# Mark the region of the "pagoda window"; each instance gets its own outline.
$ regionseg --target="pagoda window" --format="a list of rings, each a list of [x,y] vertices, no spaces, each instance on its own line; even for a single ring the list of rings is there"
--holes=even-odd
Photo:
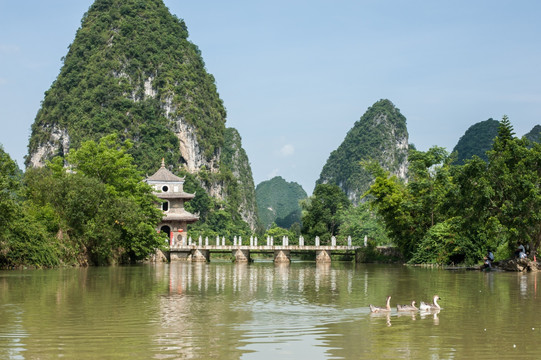
[[[167,192],[169,190],[168,186],[164,185],[163,187],[162,185],[162,190],[163,192]]]
[[[164,211],[168,211],[169,209],[169,203],[170,202],[166,201],[162,203],[162,210]]]

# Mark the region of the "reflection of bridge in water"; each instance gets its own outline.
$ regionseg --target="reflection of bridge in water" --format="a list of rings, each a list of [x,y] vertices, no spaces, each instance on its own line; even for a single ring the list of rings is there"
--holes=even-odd
[[[343,246],[337,245],[334,236],[331,240],[331,245],[320,245],[320,241],[317,237],[314,245],[304,245],[304,240],[301,236],[299,240],[299,245],[289,245],[289,240],[284,238],[281,245],[274,245],[273,239],[267,239],[267,245],[257,245],[257,239],[250,238],[250,245],[242,245],[240,238],[235,240],[233,245],[225,245],[224,239],[216,238],[216,245],[209,244],[208,238],[204,241],[200,238],[197,245],[190,240],[188,244],[175,244],[170,247],[169,256],[171,261],[180,261],[209,262],[211,253],[231,253],[236,262],[251,262],[251,254],[272,254],[274,258],[274,263],[290,263],[292,254],[308,254],[315,253],[315,261],[319,263],[331,263],[331,254],[352,255],[357,259],[357,252],[361,247],[351,245],[351,238],[348,238],[347,245]]]

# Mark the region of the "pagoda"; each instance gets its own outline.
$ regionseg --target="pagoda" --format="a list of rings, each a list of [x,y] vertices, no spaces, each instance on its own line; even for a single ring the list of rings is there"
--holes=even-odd
[[[193,223],[199,220],[199,217],[185,210],[184,203],[194,198],[195,194],[186,193],[183,189],[184,179],[175,175],[165,167],[163,158],[160,169],[154,174],[145,180],[154,190],[153,194],[164,201],[159,205],[164,214],[162,221],[158,224],[157,231],[168,233],[170,248],[182,247],[187,245],[187,241],[186,236],[188,223]]]

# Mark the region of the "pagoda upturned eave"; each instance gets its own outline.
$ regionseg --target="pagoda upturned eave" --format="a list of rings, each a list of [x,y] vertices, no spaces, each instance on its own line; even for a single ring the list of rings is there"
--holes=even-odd
[[[195,196],[195,194],[192,194],[184,192],[153,192],[154,195],[161,199],[193,199]]]
[[[199,217],[188,212],[185,211],[181,213],[166,213],[164,217],[162,218],[162,222],[167,221],[184,221],[188,223],[190,223],[195,222],[199,220]]]

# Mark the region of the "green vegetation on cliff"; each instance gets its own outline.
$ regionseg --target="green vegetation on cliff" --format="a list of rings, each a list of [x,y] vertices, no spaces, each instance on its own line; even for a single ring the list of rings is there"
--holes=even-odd
[[[267,229],[274,223],[282,228],[289,229],[295,223],[301,223],[301,209],[299,201],[307,198],[307,195],[300,184],[293,182],[288,182],[279,175],[269,180],[264,181],[257,185],[256,190],[256,195],[259,218],[263,226]]]
[[[178,163],[182,161],[178,148],[178,141],[171,130],[174,125],[169,119],[174,117],[195,126],[197,138],[208,159],[222,146],[225,127],[225,110],[217,92],[213,76],[207,73],[200,52],[196,46],[187,40],[188,32],[184,22],[171,14],[161,0],[96,0],[83,17],[81,26],[64,59],[64,64],[56,80],[46,94],[33,126],[29,146],[30,157],[41,144],[51,141],[50,135],[53,128],[67,131],[70,147],[76,148],[85,140],[96,140],[112,132],[134,141],[132,152],[141,169],[147,171],[158,163],[164,155],[169,163]]]
[[[495,138],[498,132],[499,122],[491,118],[489,119],[475,124],[470,127],[459,140],[452,152],[457,152],[457,162],[462,165],[466,160],[470,159],[475,155],[486,161],[488,160],[486,152],[491,149]]]
[[[95,0],[83,18],[57,78],[46,93],[33,125],[26,160],[26,166],[42,166],[46,160],[58,155],[65,157],[87,140],[97,140],[114,133],[121,140],[130,140],[133,146],[128,150],[141,172],[150,173],[156,171],[163,157],[173,170],[185,167],[196,182],[201,205],[204,192],[211,195],[221,205],[202,207],[201,212],[222,210],[227,211],[232,219],[240,218],[254,228],[257,221],[255,189],[248,159],[240,143],[240,137],[235,130],[225,128],[226,112],[216,88],[214,77],[206,71],[204,62],[198,47],[188,40],[188,31],[184,21],[171,14],[161,0]]]
[[[412,151],[409,170],[410,176],[407,184],[388,173],[380,172],[369,192],[373,198],[372,205],[385,221],[390,238],[401,250],[406,258],[413,263],[436,263],[440,264],[463,263],[473,264],[480,261],[489,249],[496,251],[496,258],[506,258],[512,255],[519,243],[527,244],[532,251],[537,251],[541,244],[541,144],[515,137],[509,119],[505,115],[499,124],[498,133],[491,150],[487,154],[487,162],[475,155],[463,165],[454,165],[454,159],[441,148],[435,147],[426,152]]]
[[[534,142],[540,143],[541,141],[541,125],[535,125],[530,132],[524,135],[529,141]]]
[[[158,201],[136,167],[128,151],[131,146],[129,141],[119,143],[115,134],[103,138],[98,144],[93,141],[84,142],[78,150],[70,152],[67,159],[57,157],[45,167],[28,169],[24,176],[23,183],[17,182],[6,183],[6,179],[13,179],[13,166],[7,157],[0,155],[0,181],[8,185],[9,195],[0,198],[0,206],[10,217],[1,219],[4,223],[0,228],[0,267],[9,267],[25,265],[39,266],[72,265],[96,265],[131,262],[145,258],[166,243],[154,228],[162,217],[162,212],[155,206]],[[69,165],[69,171],[63,166],[66,159]]]
[[[338,185],[347,195],[350,200],[356,205],[364,193],[369,187],[374,178],[371,173],[360,164],[364,161],[374,161],[382,165],[386,169],[403,177],[406,177],[408,136],[405,118],[390,100],[383,99],[371,106],[347,134],[341,145],[331,153],[321,172],[316,184],[323,184],[327,183]]]

